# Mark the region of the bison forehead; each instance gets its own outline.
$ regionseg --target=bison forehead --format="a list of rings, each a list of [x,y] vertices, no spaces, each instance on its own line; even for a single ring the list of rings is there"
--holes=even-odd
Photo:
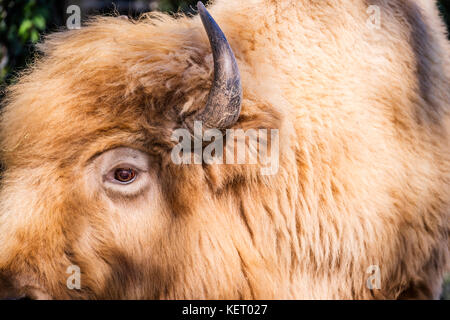
[[[103,140],[103,145],[99,151],[118,141],[128,144],[135,143],[146,149],[152,145],[171,146],[170,131],[178,124],[181,112],[191,112],[204,105],[211,83],[212,71],[211,54],[205,39],[200,36],[202,30],[185,21],[167,23],[143,21],[139,23],[133,23],[113,18],[100,18],[81,29],[50,36],[41,47],[44,57],[36,63],[32,71],[11,88],[3,117],[3,137],[2,141],[6,162],[14,160],[8,157],[8,153],[21,154],[21,158],[61,158],[65,154],[70,159],[94,139]]]

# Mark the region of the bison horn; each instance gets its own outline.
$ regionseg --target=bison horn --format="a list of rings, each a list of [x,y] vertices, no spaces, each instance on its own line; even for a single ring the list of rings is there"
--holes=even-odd
[[[208,97],[206,105],[204,109],[193,115],[194,121],[201,121],[205,129],[212,128],[223,129],[228,128],[237,122],[241,110],[242,94],[242,90],[240,74],[236,60],[232,50],[223,32],[202,3],[198,2],[197,6],[203,25],[206,30],[212,50],[214,62],[214,77],[213,84]]]

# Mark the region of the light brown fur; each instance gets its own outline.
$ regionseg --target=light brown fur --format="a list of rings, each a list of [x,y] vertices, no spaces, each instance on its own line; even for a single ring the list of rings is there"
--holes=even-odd
[[[142,298],[307,299],[438,298],[443,274],[449,270],[450,160],[450,47],[433,1],[374,0],[360,1],[218,0],[209,10],[228,38],[241,70],[244,93],[241,117],[235,128],[278,128],[280,132],[280,169],[276,176],[261,176],[256,165],[174,165],[170,160],[171,132],[180,126],[180,115],[203,107],[212,81],[212,56],[206,35],[198,17],[174,19],[159,13],[135,22],[114,18],[98,18],[82,29],[51,35],[42,46],[45,55],[11,89],[2,114],[0,139],[4,171],[0,196],[0,294],[11,295],[17,287],[19,292],[46,298]],[[121,145],[144,151],[154,158],[154,185],[151,199],[109,199],[85,182],[86,168],[94,156]],[[66,268],[74,263],[82,269],[81,290],[66,289]],[[366,26],[368,5],[381,7],[381,30],[371,30]],[[381,290],[368,290],[366,269],[377,264],[381,272]]]

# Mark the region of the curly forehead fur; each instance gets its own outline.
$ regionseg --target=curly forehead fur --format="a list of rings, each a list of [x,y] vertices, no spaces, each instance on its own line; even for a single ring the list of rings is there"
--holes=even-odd
[[[174,165],[170,159],[172,130],[182,127],[184,116],[204,107],[213,79],[213,60],[208,39],[199,18],[152,13],[134,22],[107,16],[96,18],[83,28],[50,35],[41,45],[42,55],[9,91],[0,123],[0,143],[4,168],[0,198],[0,295],[9,296],[13,290],[46,298],[317,298],[438,298],[444,273],[449,270],[450,160],[450,46],[433,0],[366,0],[350,1],[218,0],[208,8],[225,33],[239,65],[243,87],[242,111],[236,129],[276,128],[280,130],[280,169],[275,176],[261,176],[255,165]],[[87,165],[100,154],[117,147],[131,147],[152,156],[154,198],[145,201],[116,199],[113,205],[83,180]],[[79,291],[66,289],[67,269],[71,264],[81,267],[83,285]],[[369,266],[380,266],[381,289],[370,290],[366,284]],[[369,5],[381,8],[380,29],[367,27]]]

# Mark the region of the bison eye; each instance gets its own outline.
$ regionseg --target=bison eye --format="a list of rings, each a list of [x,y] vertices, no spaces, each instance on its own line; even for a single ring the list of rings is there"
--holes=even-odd
[[[130,168],[116,168],[114,172],[114,179],[120,183],[124,184],[128,184],[134,181],[137,175],[135,170]]]
[[[153,169],[151,171],[151,165],[156,159],[141,151],[135,149],[124,147],[117,148],[108,150],[94,158],[85,170],[85,177],[86,187],[91,188],[96,186],[101,187],[106,192],[106,196],[112,198],[119,196],[125,196],[134,197],[138,195],[143,195],[145,191],[149,191],[152,180]]]

